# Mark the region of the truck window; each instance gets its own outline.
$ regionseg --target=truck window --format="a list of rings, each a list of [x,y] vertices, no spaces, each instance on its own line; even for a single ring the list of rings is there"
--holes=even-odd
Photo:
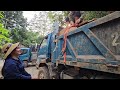
[[[48,45],[47,44],[47,39],[44,39],[41,45],[41,47]]]
[[[26,49],[21,49],[22,52],[21,55],[26,54],[28,50]]]

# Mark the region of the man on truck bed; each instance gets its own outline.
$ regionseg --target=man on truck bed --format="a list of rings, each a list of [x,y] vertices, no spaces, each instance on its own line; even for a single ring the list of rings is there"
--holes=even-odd
[[[84,14],[79,11],[70,11],[69,15],[68,15],[70,22],[72,26],[79,26],[77,25],[83,21],[83,18]]]

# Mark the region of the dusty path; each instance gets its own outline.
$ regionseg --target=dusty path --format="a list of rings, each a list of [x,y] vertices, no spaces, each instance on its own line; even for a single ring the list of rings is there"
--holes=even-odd
[[[38,68],[37,70],[35,66],[27,66],[29,67],[25,68],[26,71],[31,74],[34,79],[38,79],[37,77],[38,75],[38,70],[39,72]]]

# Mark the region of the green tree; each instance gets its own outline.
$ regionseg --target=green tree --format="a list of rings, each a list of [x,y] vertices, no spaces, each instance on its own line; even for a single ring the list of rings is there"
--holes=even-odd
[[[27,31],[26,35],[27,39],[23,41],[23,45],[28,47],[36,43],[39,44],[44,36],[39,35],[39,33],[38,32],[28,31]]]
[[[52,31],[52,28],[51,28],[53,24],[53,22],[52,24],[47,16],[48,12],[49,11],[40,11],[38,15],[35,15],[31,21],[30,20],[28,28],[33,31],[38,32],[40,35],[44,36]]]
[[[0,48],[1,48],[3,44],[10,42],[11,42],[11,39],[9,39],[9,31],[8,30],[4,28],[3,24],[0,23]]]
[[[1,21],[6,29],[9,29],[5,31],[5,29],[2,33],[6,34],[5,33],[8,35],[9,33],[9,36],[12,40],[13,43],[19,42],[23,45],[27,47],[33,44],[34,43],[40,43],[40,42],[43,37],[44,36],[39,35],[39,32],[34,32],[30,30],[31,28],[28,30],[27,27],[28,24],[27,19],[24,18],[23,13],[22,11],[4,11],[2,12],[4,16],[4,17],[0,19],[2,20]],[[39,31],[41,30],[44,34],[48,29],[45,28],[47,27],[46,22],[47,22],[46,20],[46,16],[44,19],[44,13],[43,13],[39,15],[40,17],[36,19],[38,20],[35,22],[31,23],[33,24],[33,26],[35,25],[37,28],[33,28],[33,30],[36,29]],[[38,21],[42,19],[43,20],[42,22],[38,22]],[[37,22],[37,24],[34,24],[32,23],[36,23]],[[39,26],[42,28],[38,28]],[[6,42],[8,41],[4,41],[4,43]],[[2,17],[2,15],[0,16],[1,18]],[[40,18],[41,16],[43,18]],[[7,40],[9,39],[4,39]],[[35,21],[34,19],[33,21]]]
[[[10,32],[6,29],[5,29],[3,24],[2,23],[2,18],[4,17],[1,11],[0,14],[0,50],[1,52],[1,48],[3,44],[13,41],[12,40],[8,38],[11,36],[9,36]]]
[[[3,13],[5,17],[2,19],[4,25],[7,30],[8,28],[11,33],[11,35],[10,35],[13,41],[13,43],[18,42],[22,43],[23,45],[23,41],[26,40],[27,36],[26,38],[26,34],[27,28],[26,30],[27,24],[27,19],[24,18],[23,13],[22,11],[4,11]]]
[[[48,13],[48,17],[51,21],[53,23],[56,21],[58,21],[61,27],[62,26],[64,25],[64,21],[67,16],[68,16],[69,12],[70,11],[49,11]]]
[[[51,23],[55,23],[53,22],[58,21],[60,24],[60,26],[63,26],[64,24],[65,17],[67,17],[69,13],[69,11],[49,11],[48,13],[48,17],[51,21]],[[115,12],[113,11],[81,11],[84,12],[84,20],[90,20],[94,18],[100,18],[111,13],[111,12]]]
[[[85,20],[90,20],[94,18],[100,18],[109,14],[113,12],[114,11],[110,12],[112,11],[85,11],[84,21]]]
[[[13,29],[17,27],[18,28],[25,28],[27,25],[26,21],[27,23],[27,19],[24,18],[23,13],[22,11],[4,11],[3,13],[4,15],[4,19],[3,17],[4,26],[7,27],[5,28],[10,30]]]

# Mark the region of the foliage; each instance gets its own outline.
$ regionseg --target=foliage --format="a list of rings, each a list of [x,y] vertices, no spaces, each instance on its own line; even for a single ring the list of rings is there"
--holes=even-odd
[[[3,44],[13,41],[12,40],[8,38],[11,36],[9,36],[10,32],[6,29],[4,27],[2,23],[0,23],[0,52]],[[4,16],[3,17],[2,12],[0,12],[0,20],[3,20],[2,19]],[[1,22],[3,21],[0,21]]]
[[[57,11],[59,12],[53,11],[49,11],[48,13],[48,17],[51,21],[51,23],[55,23],[53,22],[58,21],[62,27],[64,25],[64,21],[65,17],[67,17],[69,13],[69,11]],[[112,12],[114,11],[82,11],[84,14],[84,20],[90,20],[94,18],[100,18],[111,13]]]
[[[9,38],[11,38],[13,43],[19,42],[23,45],[27,47],[28,47],[32,44],[35,43],[39,43],[42,37],[40,37],[38,32],[34,32],[30,30],[31,28],[28,30],[27,27],[28,23],[26,18],[24,18],[23,13],[22,11],[3,11],[4,17],[5,18],[1,19],[5,28],[8,29],[6,33],[8,32],[12,32],[8,34],[10,35],[8,36],[12,36]],[[43,22],[41,26],[45,23],[47,23],[45,22],[47,21]],[[39,23],[38,24],[39,26]],[[5,34],[5,31],[4,32]]]
[[[14,43],[18,42],[23,43],[23,42],[26,38],[26,33],[27,19],[24,18],[23,13],[22,11],[4,11],[3,14],[4,12],[4,17],[2,21],[3,21],[4,26],[7,30],[8,28],[11,33],[10,35],[12,40],[13,40],[13,44]]]
[[[68,11],[49,11],[48,14],[48,16],[52,23],[55,23],[53,22],[58,21],[61,27],[62,26],[64,25],[65,16],[66,18],[68,15]]]
[[[111,13],[110,11],[85,11],[84,21],[85,20],[90,20],[94,18],[100,18],[107,15]]]
[[[11,29],[18,28],[25,28],[27,26],[27,22],[26,24],[27,20],[24,18],[23,13],[22,11],[5,11],[3,12],[4,16],[3,21],[5,23],[3,23],[6,29],[13,30]]]
[[[28,28],[33,31],[36,32],[37,32],[41,35],[44,36],[52,31],[52,27],[51,29],[52,25],[52,24],[47,16],[48,11],[41,11],[40,10],[39,15],[35,15],[33,19],[29,22],[29,24]]]
[[[2,22],[2,18],[4,17],[2,13],[4,12],[0,11],[0,22]]]
[[[23,45],[28,47],[35,44],[36,43],[38,43],[38,45],[41,41],[43,37],[44,36],[40,36],[38,32],[28,31],[26,33],[26,38],[27,36],[26,40],[23,41]]]
[[[3,24],[0,24],[0,47],[1,49],[2,45],[8,42],[11,42],[11,39],[9,39],[9,31],[3,27]]]

